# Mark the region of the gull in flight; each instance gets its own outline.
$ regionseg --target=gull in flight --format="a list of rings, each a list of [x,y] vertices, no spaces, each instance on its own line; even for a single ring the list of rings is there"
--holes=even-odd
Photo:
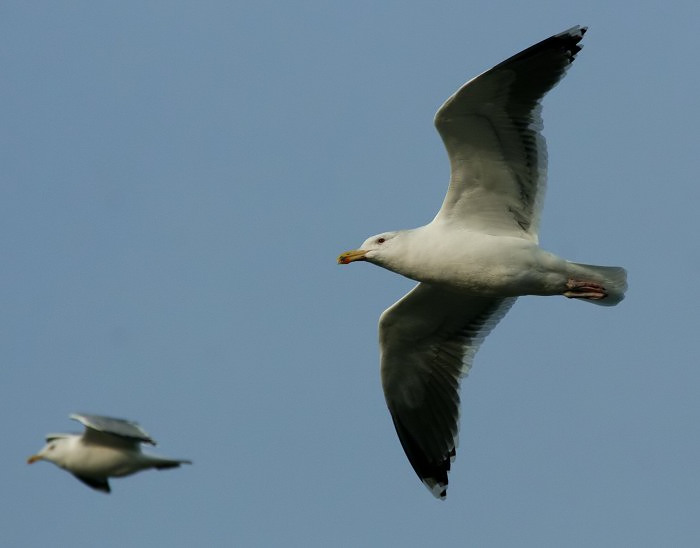
[[[73,414],[69,416],[85,426],[84,434],[49,434],[46,438],[46,444],[39,452],[28,459],[29,464],[42,460],[51,462],[71,473],[78,479],[92,488],[107,493],[111,492],[108,477],[123,477],[150,468],[165,469],[178,467],[182,464],[191,464],[190,460],[179,460],[150,455],[141,452],[140,443],[157,444],[137,423],[128,420],[88,414]]]
[[[430,223],[415,229],[386,232],[368,238],[359,249],[340,254],[338,264],[368,261],[420,283],[382,314],[379,321],[381,376],[385,398],[401,444],[415,472],[436,498],[445,498],[450,467],[455,455],[458,431],[460,378],[467,374],[479,345],[520,295],[560,295],[610,307],[622,301],[627,287],[624,268],[572,263],[538,247],[538,228],[546,181],[546,145],[542,136],[541,99],[559,82],[581,48],[585,27],[577,26],[531,46],[466,83],[439,108],[434,121],[452,165],[449,186],[441,208]]]

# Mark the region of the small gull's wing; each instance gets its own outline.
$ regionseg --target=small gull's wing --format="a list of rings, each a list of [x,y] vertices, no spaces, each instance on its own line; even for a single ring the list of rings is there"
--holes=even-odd
[[[97,478],[73,474],[76,478],[85,484],[94,489],[106,493],[110,493],[111,491],[107,478]]]
[[[451,166],[451,176],[447,195],[434,221],[461,224],[472,229],[497,235],[519,236],[537,241],[539,219],[546,183],[546,145],[542,136],[541,101],[545,94],[557,84],[581,47],[579,43],[587,28],[576,26],[528,48],[469,81],[444,103],[435,115],[435,124],[447,150]]]
[[[457,442],[460,397],[458,393],[460,378],[468,373],[475,353],[483,340],[514,302],[515,298],[483,298],[463,295],[421,283],[381,315],[379,326],[382,381],[385,397],[400,441],[410,462],[418,476],[436,497],[445,498],[448,481],[447,474],[454,456]]]
[[[89,414],[77,413],[70,415],[70,418],[79,422],[87,428],[84,436],[89,442],[91,439],[103,441],[107,436],[120,438],[124,441],[136,445],[140,442],[148,443],[154,445],[157,443],[135,422],[123,419]]]

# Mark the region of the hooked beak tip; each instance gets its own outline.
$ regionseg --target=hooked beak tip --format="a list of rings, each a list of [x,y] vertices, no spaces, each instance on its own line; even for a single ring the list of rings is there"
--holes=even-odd
[[[352,262],[362,260],[366,260],[365,256],[367,252],[366,250],[354,250],[343,253],[337,257],[337,264],[348,264]]]

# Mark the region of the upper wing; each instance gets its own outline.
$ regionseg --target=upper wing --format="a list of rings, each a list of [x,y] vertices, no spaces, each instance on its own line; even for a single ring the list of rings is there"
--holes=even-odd
[[[121,444],[137,444],[141,442],[147,443],[155,445],[155,441],[135,422],[123,419],[87,414],[73,414],[69,417],[79,422],[87,428],[84,436],[87,440],[100,441],[100,443],[106,443],[109,438],[121,438]]]
[[[445,498],[448,481],[447,473],[455,453],[459,413],[459,378],[467,374],[479,345],[514,302],[515,298],[500,299],[465,296],[421,283],[381,315],[379,326],[379,333],[381,354],[381,375],[386,400],[399,438],[408,458],[419,477],[436,497]]]
[[[451,166],[451,178],[447,194],[435,221],[461,223],[473,229],[494,234],[514,235],[537,240],[539,217],[546,184],[546,145],[542,136],[541,101],[545,94],[557,84],[581,47],[579,43],[587,28],[576,26],[528,48],[469,81],[444,103],[435,116],[435,124],[447,150]]]

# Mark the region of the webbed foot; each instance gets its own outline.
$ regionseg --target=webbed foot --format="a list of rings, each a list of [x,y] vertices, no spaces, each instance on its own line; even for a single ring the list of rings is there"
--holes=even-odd
[[[598,300],[605,298],[608,294],[603,286],[595,282],[579,280],[569,279],[566,285],[566,291],[562,294],[569,298],[574,298]]]

